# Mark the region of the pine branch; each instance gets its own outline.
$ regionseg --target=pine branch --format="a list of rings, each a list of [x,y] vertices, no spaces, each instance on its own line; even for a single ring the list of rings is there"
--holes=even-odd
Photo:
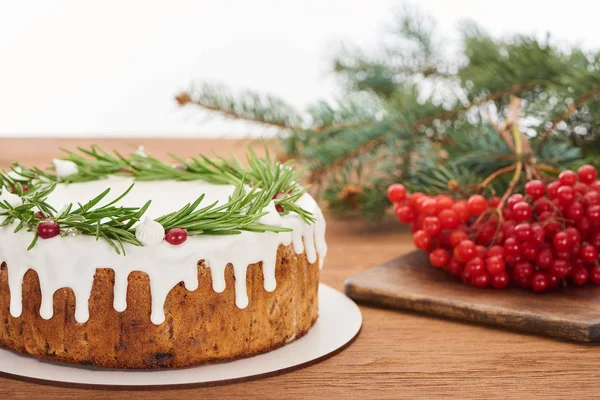
[[[528,84],[524,85],[516,85],[512,87],[501,90],[501,91],[489,94],[482,98],[477,99],[458,108],[416,121],[412,123],[413,134],[418,134],[418,127],[426,126],[437,120],[447,120],[453,118],[462,113],[466,112],[472,108],[483,104],[487,102],[496,100],[523,91],[536,85],[534,84]],[[326,176],[332,173],[338,168],[350,160],[363,154],[371,151],[378,146],[382,145],[385,139],[382,137],[377,137],[362,144],[354,150],[337,159],[333,159],[331,163],[323,168],[311,171],[310,182],[314,184],[320,182]],[[397,126],[402,128],[402,125]]]
[[[460,54],[446,54],[446,45],[435,32],[435,21],[417,10],[405,8],[396,18],[396,25],[377,48],[367,51],[346,46],[333,61],[333,69],[344,89],[341,102],[320,102],[310,108],[299,129],[280,128],[288,156],[298,157],[310,170],[309,179],[316,194],[321,193],[336,210],[373,216],[382,214],[387,202],[385,192],[387,185],[402,180],[411,190],[432,193],[448,193],[458,197],[483,190],[498,195],[518,189],[525,179],[547,179],[559,169],[587,162],[597,163],[597,155],[600,150],[600,88],[600,51],[565,46],[550,39],[540,40],[534,36],[514,35],[501,38],[492,37],[474,23],[464,25],[458,46]],[[518,125],[511,104],[513,95],[522,98]],[[519,151],[513,132],[518,128]]]
[[[239,97],[235,97],[224,87],[213,85],[204,84],[198,89],[193,88],[188,91],[182,92],[174,98],[180,106],[192,104],[221,115],[230,119],[243,120],[283,129],[290,129],[295,130],[300,129],[301,119],[291,105],[278,98],[256,94],[251,92],[244,92]]]

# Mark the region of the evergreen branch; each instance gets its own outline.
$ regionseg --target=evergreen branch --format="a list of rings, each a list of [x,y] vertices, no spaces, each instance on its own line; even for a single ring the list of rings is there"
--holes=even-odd
[[[257,123],[283,129],[301,129],[299,125],[302,121],[293,108],[282,100],[271,96],[262,96],[254,93],[248,92],[243,93],[239,98],[236,98],[224,88],[219,86],[203,84],[199,90],[193,88],[189,91],[180,92],[175,98],[180,107],[189,104],[193,104],[210,111],[218,113],[230,119],[241,120]]]
[[[466,112],[470,109],[489,101],[493,101],[522,91],[535,86],[534,84],[529,84],[525,85],[516,85],[482,97],[453,110],[446,111],[442,113],[416,121],[411,124],[415,135],[419,127],[426,126],[436,120],[445,120],[453,118],[462,113]],[[385,140],[385,137],[377,137],[362,144],[352,151],[343,155],[342,157],[332,160],[332,162],[322,168],[311,171],[310,183],[318,183],[326,176],[350,160],[355,158],[363,154],[371,151],[378,146],[382,145]]]

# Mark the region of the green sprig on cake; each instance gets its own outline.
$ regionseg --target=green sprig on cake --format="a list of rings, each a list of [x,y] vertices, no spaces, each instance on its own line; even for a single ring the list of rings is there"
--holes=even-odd
[[[186,159],[171,154],[176,164],[169,164],[146,154],[141,149],[127,158],[115,151],[111,153],[92,145],[89,149],[79,147],[77,152],[65,150],[67,156],[54,160],[53,172],[13,164],[10,171],[1,171],[0,178],[2,189],[0,196],[0,227],[16,224],[15,233],[25,228],[35,234],[28,249],[33,248],[39,238],[48,239],[57,236],[89,235],[105,241],[119,254],[125,254],[125,244],[140,246],[165,240],[174,245],[182,244],[190,236],[239,234],[243,231],[262,232],[287,232],[290,228],[264,224],[258,221],[268,213],[266,209],[272,201],[276,211],[281,215],[296,213],[307,223],[315,222],[313,215],[295,203],[307,190],[299,184],[300,172],[295,170],[290,162],[284,164],[272,159],[268,153],[265,158],[260,158],[250,149],[247,154],[248,168],[233,156],[231,161],[220,157],[213,159],[203,156]],[[235,189],[225,204],[202,204],[205,194],[176,211],[152,220],[141,221],[152,201],[136,207],[125,207],[116,205],[132,191],[134,184],[107,204],[97,207],[112,191],[108,188],[85,204],[70,204],[58,211],[47,202],[47,198],[55,189],[58,183],[74,183],[100,180],[110,176],[132,177],[135,181],[158,181],[162,180],[199,181],[215,184],[234,185]]]

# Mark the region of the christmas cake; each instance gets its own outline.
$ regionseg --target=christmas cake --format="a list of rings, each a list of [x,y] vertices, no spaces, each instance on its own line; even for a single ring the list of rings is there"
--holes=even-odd
[[[54,160],[52,171],[15,165],[0,175],[0,346],[43,359],[110,368],[174,368],[246,357],[275,349],[304,335],[317,319],[319,270],[326,254],[325,223],[319,207],[298,182],[298,174],[292,166],[248,153],[248,168],[237,160],[211,159],[203,156],[184,160],[175,156],[177,164],[166,163],[139,151],[126,157],[94,147],[66,154],[65,158]]]

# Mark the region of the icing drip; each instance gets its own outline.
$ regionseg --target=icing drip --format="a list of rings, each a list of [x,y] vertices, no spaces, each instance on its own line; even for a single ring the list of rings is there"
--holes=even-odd
[[[26,250],[31,240],[31,232],[22,231],[14,233],[14,226],[0,227],[0,261],[7,262],[10,293],[10,314],[16,318],[22,314],[22,284],[25,273],[30,269],[36,271],[39,277],[42,299],[40,314],[43,319],[50,319],[53,315],[53,295],[60,288],[72,288],[76,299],[75,321],[83,323],[89,319],[88,305],[96,268],[111,268],[115,273],[114,296],[114,309],[120,313],[127,308],[127,281],[131,272],[140,270],[149,276],[152,301],[151,321],[158,325],[165,321],[164,303],[169,292],[181,281],[190,292],[198,288],[197,262],[202,259],[210,269],[213,290],[219,294],[225,290],[225,268],[231,263],[234,272],[236,305],[240,308],[248,307],[246,276],[248,265],[263,261],[264,289],[270,292],[276,289],[275,271],[278,246],[291,244],[297,254],[305,252],[309,263],[317,262],[322,267],[327,250],[325,239],[325,222],[321,211],[313,198],[306,194],[297,202],[300,206],[313,213],[317,221],[309,226],[296,214],[291,213],[282,217],[275,209],[273,201],[265,210],[269,213],[261,218],[261,223],[292,228],[293,232],[272,233],[243,232],[239,235],[225,236],[195,236],[178,246],[173,246],[162,240],[158,242],[156,231],[147,226],[141,230],[151,246],[139,247],[125,244],[127,256],[118,255],[107,243],[89,236],[59,237],[39,241],[31,251]],[[206,193],[205,204],[216,201],[225,202],[235,187],[227,185],[213,185],[202,182],[159,181],[155,182],[138,182],[128,196],[119,203],[125,206],[135,206],[152,198],[152,203],[147,213],[148,220],[139,225],[145,225],[157,217],[173,211],[194,200],[202,193]],[[132,179],[111,177],[100,181],[72,184],[60,184],[48,200],[53,205],[87,201],[109,186],[114,194],[121,193],[132,183]]]

